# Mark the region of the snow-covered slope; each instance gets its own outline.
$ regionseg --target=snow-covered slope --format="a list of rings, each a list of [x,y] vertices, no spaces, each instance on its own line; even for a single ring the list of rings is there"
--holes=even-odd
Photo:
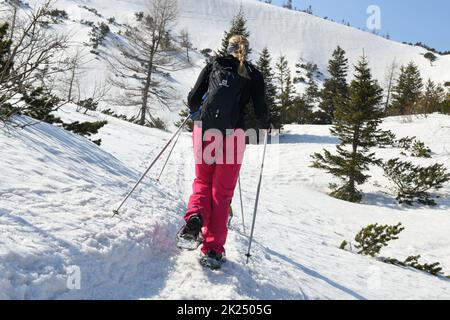
[[[351,64],[355,62],[364,52],[372,63],[374,76],[383,81],[388,64],[392,64],[394,58],[399,65],[413,61],[418,64],[425,78],[430,77],[440,82],[449,81],[450,77],[450,56],[439,57],[439,62],[433,67],[421,54],[426,53],[425,49],[409,46],[385,39],[381,37],[304,13],[285,9],[253,0],[180,0],[180,26],[189,29],[196,45],[200,48],[217,48],[223,35],[223,31],[229,28],[230,19],[238,12],[241,4],[247,18],[251,36],[250,41],[257,54],[266,45],[276,58],[279,54],[285,54],[293,66],[300,58],[317,64],[322,71],[326,70],[327,63],[334,49],[339,45],[346,50]]]
[[[248,27],[251,34],[250,38],[254,60],[264,46],[268,47],[275,60],[282,54],[286,55],[293,71],[300,58],[307,62],[317,63],[321,72],[326,73],[327,64],[334,49],[339,45],[345,49],[351,65],[355,63],[363,53],[368,57],[375,77],[383,84],[389,66],[395,61],[399,66],[414,61],[420,68],[423,78],[443,83],[450,80],[450,56],[439,56],[433,67],[422,55],[428,51],[419,47],[413,47],[396,42],[362,31],[300,12],[289,10],[254,0],[179,0],[179,19],[172,29],[175,36],[182,29],[188,30],[197,52],[192,53],[193,66],[184,70],[173,72],[175,92],[175,99],[172,112],[158,108],[153,112],[170,123],[177,118],[178,109],[183,107],[182,101],[192,86],[204,62],[204,58],[198,51],[207,48],[216,49],[220,47],[224,31],[229,28],[231,19],[239,10],[241,6],[248,20]],[[114,17],[118,23],[126,23],[134,20],[134,13],[146,10],[147,0],[57,0],[55,6],[68,12],[70,19],[65,24],[65,30],[72,35],[73,44],[89,43],[90,27],[80,24],[80,20],[108,23],[107,18]],[[93,55],[87,66],[87,73],[82,83],[85,92],[90,92],[96,81],[100,83],[110,75],[107,63]],[[101,50],[107,53],[114,53],[115,49],[110,40],[107,40]],[[120,108],[118,113],[135,114],[136,110]],[[118,25],[110,24],[111,30],[116,33],[122,28]],[[102,17],[98,16],[82,7],[95,8]],[[116,108],[105,103],[102,108]],[[118,90],[111,90],[112,97]],[[354,73],[352,69],[348,78]]]
[[[107,119],[112,123],[104,129],[105,145],[118,150],[123,159],[128,160],[125,164],[87,140],[50,125],[42,123],[22,129],[0,128],[1,171],[0,186],[0,299],[108,298],[126,298],[131,299],[153,296],[163,284],[165,276],[170,269],[171,259],[175,252],[172,238],[180,221],[175,213],[182,211],[182,189],[169,183],[161,187],[149,182],[136,194],[136,198],[124,211],[122,217],[112,219],[112,210],[138,175],[136,169],[141,170],[165,136],[156,130],[142,129],[115,119]],[[81,290],[69,290],[67,284],[70,273],[81,270]],[[17,123],[30,123],[27,118],[18,118]],[[117,138],[108,139],[110,135]],[[179,169],[173,168],[174,173]]]
[[[413,61],[418,64],[425,78],[431,78],[439,82],[450,81],[450,56],[439,56],[433,67],[422,55],[428,51],[422,48],[406,45],[363,31],[301,12],[289,10],[255,0],[179,0],[179,20],[173,31],[187,29],[190,33],[194,45],[198,50],[206,48],[216,49],[220,47],[224,31],[228,29],[232,18],[239,10],[241,6],[248,20],[248,27],[251,34],[250,41],[256,55],[266,45],[275,57],[284,53],[293,66],[301,58],[318,64],[323,72],[334,49],[339,45],[347,51],[350,63],[354,63],[364,52],[372,63],[375,75],[378,79],[383,80],[387,67],[395,60],[400,65]],[[58,0],[57,5],[62,8],[67,8],[72,17],[90,17],[89,13],[73,4],[83,4],[97,9],[106,18],[114,16],[121,22],[125,22],[133,17],[134,12],[145,11],[146,0],[86,0],[82,1],[72,0]]]
[[[390,195],[369,190],[376,184],[385,185],[381,172],[373,171],[373,178],[365,190],[368,194],[364,204],[352,204],[331,198],[324,193],[329,180],[322,172],[308,167],[311,154],[325,147],[332,148],[335,142],[325,126],[289,126],[279,145],[269,145],[256,229],[253,256],[247,266],[244,257],[248,243],[242,227],[238,196],[234,201],[236,214],[227,244],[228,261],[220,272],[204,271],[197,261],[197,252],[180,252],[174,246],[174,235],[181,224],[185,201],[189,195],[193,172],[191,141],[189,135],[182,136],[160,185],[154,179],[162,163],[153,171],[129,202],[120,217],[112,218],[110,212],[168,138],[169,134],[120,121],[97,113],[87,116],[75,112],[70,106],[66,106],[62,115],[68,120],[108,119],[109,123],[98,136],[103,139],[102,148],[53,126],[41,124],[20,130],[1,127],[0,132],[1,165],[0,196],[0,298],[52,298],[205,299],[339,299],[421,299],[450,297],[450,281],[413,270],[391,266],[372,259],[337,249],[343,239],[351,240],[360,228],[370,223],[395,224],[402,221],[406,229],[397,241],[382,251],[384,255],[400,258],[419,253],[426,262],[440,261],[446,273],[450,273],[450,236],[450,186],[446,185],[436,208],[405,208],[396,204]],[[388,119],[384,124],[400,136],[415,134],[433,149],[433,159],[426,161],[445,163],[449,169],[450,121],[448,116],[435,115],[406,124],[395,118]],[[245,219],[248,231],[254,199],[262,146],[249,146],[242,173]],[[81,272],[81,289],[70,290],[66,281],[72,278],[73,267]],[[384,156],[396,156],[399,150],[384,150]]]

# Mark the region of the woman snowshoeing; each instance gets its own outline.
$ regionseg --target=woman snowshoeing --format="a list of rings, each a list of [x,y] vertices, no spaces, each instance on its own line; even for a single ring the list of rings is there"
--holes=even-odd
[[[185,216],[186,225],[182,228],[178,236],[179,246],[183,248],[180,242],[197,244],[188,249],[194,249],[202,242],[200,263],[213,269],[219,268],[224,261],[225,251],[224,247],[227,236],[227,224],[230,206],[239,175],[245,146],[246,135],[243,130],[245,126],[244,119],[244,107],[252,100],[255,115],[262,129],[270,129],[269,115],[265,101],[265,88],[263,76],[252,64],[246,61],[249,47],[249,42],[244,36],[236,35],[230,38],[227,52],[227,56],[213,59],[202,71],[194,87],[189,94],[188,101],[192,120],[196,121],[193,134],[195,160],[195,179],[193,185],[193,192],[190,197]]]

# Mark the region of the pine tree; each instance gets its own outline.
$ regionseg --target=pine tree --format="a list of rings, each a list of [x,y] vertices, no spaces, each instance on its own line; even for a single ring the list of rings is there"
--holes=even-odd
[[[297,76],[294,80],[294,83],[302,82],[306,84],[306,89],[305,93],[294,98],[292,109],[294,110],[290,114],[293,119],[296,123],[303,124],[314,123],[314,116],[313,109],[319,101],[320,96],[319,93],[320,91],[316,80],[316,76],[320,73],[316,64],[308,63],[304,64],[301,60],[300,62],[296,64],[296,72]],[[303,74],[306,70],[306,75]]]
[[[427,52],[424,56],[426,59],[430,61],[430,65],[433,66],[433,61],[434,63],[437,59],[437,57],[434,53],[430,52]]]
[[[450,114],[450,91],[449,93],[448,91],[447,96],[441,108],[441,112],[444,114]]]
[[[179,37],[180,41],[180,46],[186,50],[186,57],[189,64],[190,62],[190,57],[189,52],[193,47],[193,45],[191,41],[189,32],[186,30],[182,30],[180,33]]]
[[[174,123],[174,124],[176,127],[180,127],[189,115],[190,113],[189,108],[186,107],[179,111],[180,120]],[[192,120],[188,120],[185,126],[184,125],[184,130],[191,132],[193,131],[194,122]]]
[[[335,98],[339,96],[346,96],[348,90],[347,79],[346,81],[348,70],[348,60],[345,56],[346,52],[342,48],[338,46],[333,53],[332,57],[329,61],[328,67],[328,71],[330,75],[330,78],[326,79],[321,94],[322,101],[319,106],[320,110],[316,115],[319,123],[326,124],[331,124],[335,118],[334,114],[336,107],[335,102]]]
[[[319,87],[315,79],[314,73],[312,71],[308,71],[307,76],[307,86],[305,94],[305,99],[307,103],[312,104],[316,103],[318,101],[319,95]]]
[[[418,67],[411,61],[405,68],[403,65],[400,69],[400,74],[393,89],[392,99],[393,99],[392,103],[389,107],[388,112],[391,115],[406,115],[415,113],[417,108],[416,108],[420,98],[423,86],[422,79]]]
[[[426,82],[424,94],[422,96],[420,108],[422,113],[426,115],[431,113],[440,111],[444,102],[445,97],[445,93],[444,89],[441,85],[437,85],[430,79]]]
[[[250,33],[246,27],[247,20],[243,11],[242,6],[236,16],[232,20],[230,29],[224,33],[224,36],[222,40],[222,45],[220,50],[216,54],[216,56],[227,56],[228,54],[227,49],[229,40],[232,36],[237,35],[242,35],[249,39]]]
[[[450,182],[450,173],[448,173],[446,167],[441,164],[436,164],[426,167],[422,167],[409,162],[402,161],[397,158],[390,160],[383,164],[383,168],[386,176],[395,184],[397,195],[396,200],[403,204],[412,205],[416,201],[422,204],[429,205],[436,205],[436,203],[429,191],[434,189],[438,190],[442,188],[444,184]]]
[[[313,105],[307,101],[306,94],[302,95],[304,96],[296,96],[293,101],[293,107],[292,105],[293,112],[290,113],[292,114],[296,114],[291,116],[291,117],[295,117],[294,121],[299,124],[308,124],[313,122]]]
[[[283,7],[291,10],[293,9],[293,5],[292,0],[287,0],[285,4],[284,3]]]
[[[264,79],[265,85],[265,102],[270,114],[272,125],[276,128],[281,128],[282,125],[281,120],[281,110],[280,106],[276,102],[277,95],[277,91],[276,87],[274,83],[273,70],[271,66],[271,57],[269,51],[267,47],[264,47],[256,64],[258,69],[261,73]]]
[[[286,75],[285,83],[284,92],[282,92],[280,96],[280,100],[282,101],[282,105],[281,108],[285,110],[285,117],[286,115],[285,123],[297,122],[295,111],[294,104],[296,94],[296,90],[292,79],[290,69],[288,69],[287,76]]]
[[[291,76],[291,72],[286,57],[282,54],[276,64],[276,73],[275,78],[277,82],[278,86],[278,102],[280,106],[281,116],[281,122],[284,124],[293,121],[293,117],[296,117],[291,113],[295,110],[292,110],[292,106],[294,98],[295,90]]]
[[[369,148],[374,146],[378,143],[374,137],[382,115],[380,105],[383,98],[382,89],[372,77],[366,57],[362,57],[355,67],[355,78],[350,85],[348,97],[342,95],[336,99],[335,122],[331,130],[332,134],[340,139],[341,143],[337,147],[337,156],[324,149],[324,155],[317,153],[313,155],[314,162],[311,167],[322,169],[340,178],[344,182],[342,186],[331,184],[332,191],[331,195],[340,199],[353,202],[359,202],[362,198],[361,192],[355,187],[364,183],[370,177],[365,172],[370,164],[380,162],[375,157],[375,153],[370,153]]]
[[[12,66],[10,59],[10,48],[12,43],[7,36],[9,26],[5,23],[0,25],[0,120],[7,120],[11,113],[11,106],[4,100],[7,100],[2,92],[1,88],[9,81],[9,71]]]
[[[399,239],[398,235],[405,229],[400,222],[399,224],[393,226],[385,225],[372,224],[365,227],[355,236],[355,240],[357,243],[355,246],[359,251],[356,253],[373,257],[377,256],[382,248],[387,246],[390,241]]]
[[[11,45],[11,40],[7,37],[8,33],[9,25],[6,23],[2,24],[0,24],[0,81],[3,77],[3,73],[7,73],[7,65],[11,65],[8,62],[9,58],[9,54]]]

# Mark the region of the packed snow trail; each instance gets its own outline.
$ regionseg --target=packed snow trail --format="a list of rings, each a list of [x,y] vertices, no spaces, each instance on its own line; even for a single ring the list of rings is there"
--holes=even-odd
[[[325,194],[330,177],[309,167],[309,155],[324,148],[333,148],[336,141],[324,126],[286,126],[287,132],[279,144],[269,145],[251,259],[249,265],[245,264],[248,241],[242,230],[240,215],[236,213],[226,246],[228,261],[220,271],[204,270],[198,262],[198,252],[181,252],[175,246],[175,234],[181,225],[186,200],[190,193],[193,174],[192,140],[189,134],[182,135],[160,183],[154,181],[160,167],[153,171],[129,201],[120,216],[113,219],[111,212],[169,138],[170,133],[138,126],[96,113],[83,115],[66,106],[61,116],[73,121],[107,119],[109,123],[96,138],[102,138],[103,143],[101,148],[80,137],[46,124],[41,124],[20,130],[1,128],[0,137],[2,176],[0,184],[0,298],[51,299],[75,298],[84,299],[116,298],[135,299],[367,299],[421,299],[450,297],[450,282],[421,272],[384,264],[375,260],[337,249],[342,240],[351,240],[360,228],[370,223],[394,224],[402,221],[406,228],[397,241],[382,251],[384,255],[400,258],[421,253],[425,262],[440,261],[448,274],[450,269],[449,246],[450,210],[449,185],[442,190],[443,196],[436,208],[405,208],[390,200],[392,196],[370,190],[381,188],[368,184],[366,204],[352,204],[334,199]],[[448,163],[450,139],[449,117],[435,115],[404,125],[398,118],[387,119],[384,125],[403,137],[413,131],[434,150],[433,159],[424,160]],[[241,177],[247,225],[251,221],[262,146],[248,146]],[[81,289],[76,291],[67,287],[67,280],[74,265],[81,271]],[[377,185],[385,185],[382,175],[374,169],[374,180]],[[398,150],[378,150],[392,157]],[[239,205],[239,196],[233,202]]]

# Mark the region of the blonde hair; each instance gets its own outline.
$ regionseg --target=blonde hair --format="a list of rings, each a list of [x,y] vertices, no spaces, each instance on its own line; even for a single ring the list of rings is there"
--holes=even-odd
[[[249,75],[248,71],[245,65],[246,60],[249,46],[249,42],[246,37],[245,37],[241,35],[233,35],[229,40],[229,44],[238,45],[239,47],[236,53],[237,57],[240,62],[240,64],[238,70],[238,74],[243,77],[249,79],[251,79]]]

